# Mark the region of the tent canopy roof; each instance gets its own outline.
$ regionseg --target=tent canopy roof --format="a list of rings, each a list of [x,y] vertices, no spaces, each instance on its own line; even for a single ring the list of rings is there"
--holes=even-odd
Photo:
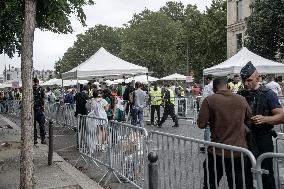
[[[42,86],[51,86],[55,85],[60,86],[62,85],[62,79],[59,79],[53,78],[49,80],[43,83],[42,82]],[[63,86],[73,86],[77,85],[77,80],[63,80]],[[86,80],[78,80],[78,83],[83,84],[85,84],[89,82]]]
[[[186,80],[186,76],[179,74],[175,73],[173,74],[162,78],[159,80],[173,80],[171,81],[176,80]]]
[[[102,46],[98,51],[87,60],[78,66],[69,71],[65,73],[63,73],[62,78],[65,79],[85,79],[89,80],[100,77],[105,77],[109,76],[111,77],[126,76],[130,76],[143,74],[148,73],[148,69],[144,67],[133,64],[132,64],[117,57],[107,52]]]
[[[244,47],[236,54],[227,60],[222,63],[209,68],[203,70],[203,74],[206,75],[211,74],[217,76],[225,76],[229,74],[239,74],[242,67],[246,65],[250,60],[256,68],[260,74],[283,74],[284,72],[284,64],[283,64],[266,59],[250,51],[245,47]]]

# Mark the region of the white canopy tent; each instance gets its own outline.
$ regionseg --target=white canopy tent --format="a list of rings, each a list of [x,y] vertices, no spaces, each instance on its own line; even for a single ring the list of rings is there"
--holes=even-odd
[[[55,78],[51,79],[43,83],[42,86],[51,86],[55,85],[60,86],[62,85],[62,79],[58,79]],[[73,86],[77,85],[77,80],[63,80],[63,86]],[[86,80],[78,80],[78,83],[83,84],[85,84],[89,82]]]
[[[148,84],[148,82],[154,82],[160,79],[150,76],[149,75],[147,79],[147,75],[138,75],[140,76],[131,77],[125,80],[126,83],[130,83],[133,79],[135,82],[140,82],[144,84]]]
[[[159,80],[166,80],[170,81],[181,80],[179,81],[183,80],[186,80],[186,76],[179,74],[176,73],[162,78]]]
[[[250,51],[245,47],[242,49],[236,54],[232,57],[222,63],[209,68],[203,70],[203,75],[206,75],[211,74],[217,76],[226,76],[229,74],[239,74],[243,66],[245,66],[250,60],[256,68],[259,73],[264,75],[267,74],[283,74],[284,72],[284,64],[283,64],[266,59],[258,55],[257,55]]]
[[[107,52],[102,46],[96,53],[87,60],[78,66],[67,72],[62,74],[62,77],[64,80],[69,79],[83,79],[90,80],[95,79],[101,77],[107,77],[105,76],[113,77],[130,76],[148,73],[148,69],[144,67],[132,64],[121,59]]]

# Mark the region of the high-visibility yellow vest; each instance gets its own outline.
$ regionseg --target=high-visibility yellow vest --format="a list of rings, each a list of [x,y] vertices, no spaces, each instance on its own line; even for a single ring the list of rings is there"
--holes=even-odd
[[[235,84],[232,82],[231,81],[228,85],[230,89],[231,92],[236,93],[237,93],[240,88],[242,84],[243,83],[239,82]]]
[[[179,85],[180,91],[180,96],[183,97],[185,96],[185,92],[183,88],[180,86]]]
[[[170,102],[173,104],[175,104],[175,96],[173,91],[169,88],[168,89],[170,93]]]
[[[151,90],[149,94],[151,98],[151,105],[161,105],[162,101],[162,95],[160,90],[158,89],[157,91],[153,90]]]

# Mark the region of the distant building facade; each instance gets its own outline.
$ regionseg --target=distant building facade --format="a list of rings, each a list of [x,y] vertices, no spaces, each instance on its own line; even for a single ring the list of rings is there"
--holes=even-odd
[[[9,64],[9,68],[4,70],[3,75],[3,82],[16,81],[20,81],[21,79],[21,68],[17,68],[11,67],[11,69]],[[35,77],[41,80],[46,81],[55,76],[54,71],[50,70],[44,70],[38,71],[40,70],[35,70],[33,71],[34,76],[32,77]],[[1,77],[0,79],[1,81]]]
[[[227,0],[227,57],[229,58],[233,56],[235,54],[243,47],[246,27],[246,21],[245,23],[246,18],[250,16],[253,10],[252,9],[251,5],[253,1],[254,0]]]

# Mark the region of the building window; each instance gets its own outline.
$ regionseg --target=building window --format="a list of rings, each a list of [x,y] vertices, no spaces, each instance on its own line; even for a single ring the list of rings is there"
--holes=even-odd
[[[242,4],[242,0],[238,0],[236,1],[237,5],[236,3],[237,7],[237,12],[236,10],[237,16],[237,21],[243,20],[242,19],[242,11],[243,7]]]
[[[7,79],[8,81],[12,78],[10,78],[10,74],[7,74]]]
[[[242,40],[242,33],[238,33],[240,34],[236,34],[237,46],[237,52],[242,49],[243,45]]]

